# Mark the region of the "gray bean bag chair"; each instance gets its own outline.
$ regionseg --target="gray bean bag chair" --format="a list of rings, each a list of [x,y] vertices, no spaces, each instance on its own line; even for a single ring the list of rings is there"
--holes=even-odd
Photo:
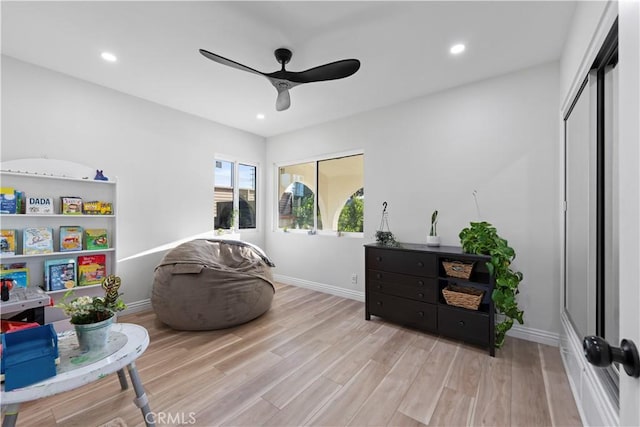
[[[271,269],[274,265],[259,247],[245,242],[231,240],[197,239],[180,245],[168,252],[155,270],[151,302],[155,313],[162,322],[176,330],[209,330],[226,328],[248,322],[265,313],[271,306],[275,289],[273,285]]]

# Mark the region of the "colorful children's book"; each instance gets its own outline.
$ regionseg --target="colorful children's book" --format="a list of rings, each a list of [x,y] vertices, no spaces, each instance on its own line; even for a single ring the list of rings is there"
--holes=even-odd
[[[13,281],[15,286],[25,288],[29,285],[29,268],[21,268],[19,269],[0,270],[0,279],[8,279]]]
[[[45,197],[30,196],[26,198],[26,206],[25,210],[27,214],[54,214],[54,205],[53,198]]]
[[[87,202],[83,202],[83,213],[89,215],[113,215],[113,207],[111,202],[95,201],[89,201]]]
[[[81,251],[83,248],[83,228],[79,226],[60,226],[60,252],[75,251]]]
[[[52,228],[46,227],[28,227],[23,230],[23,251],[24,255],[37,254],[53,253],[53,232]]]
[[[17,214],[17,201],[15,193],[15,189],[11,187],[0,187],[0,213],[7,214]]]
[[[16,255],[16,230],[8,229],[0,229],[0,253],[3,255]]]
[[[100,250],[109,248],[109,243],[106,229],[85,229],[85,248],[88,250]]]
[[[61,213],[69,215],[82,215],[82,198],[76,197],[61,197]]]
[[[78,277],[78,285],[81,286],[100,284],[106,275],[106,258],[105,254],[94,254],[96,255],[79,256],[77,261]]]
[[[77,285],[76,266],[76,259],[63,259],[61,260],[49,260],[45,261],[44,269],[45,273],[45,285],[47,291],[54,291],[73,288]]]

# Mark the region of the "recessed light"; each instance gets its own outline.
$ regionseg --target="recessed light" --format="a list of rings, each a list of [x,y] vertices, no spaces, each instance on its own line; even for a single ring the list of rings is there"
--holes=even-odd
[[[101,56],[105,61],[111,62],[115,62],[117,61],[117,57],[113,54],[108,52],[103,52],[102,51]]]
[[[256,116],[257,119],[261,120],[265,119],[265,115],[261,113],[258,113]]]
[[[450,53],[454,54],[455,55],[462,53],[465,49],[465,45],[463,44],[455,44],[457,45],[453,45],[450,49]]]

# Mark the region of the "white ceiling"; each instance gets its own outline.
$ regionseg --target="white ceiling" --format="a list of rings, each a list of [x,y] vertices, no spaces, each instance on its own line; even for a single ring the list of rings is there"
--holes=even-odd
[[[267,137],[400,102],[452,87],[559,59],[575,7],[575,2],[548,1],[432,2],[365,1],[275,2],[96,1],[39,2],[2,0],[2,53],[9,56],[221,123]],[[299,71],[341,59],[358,58],[362,69],[347,79],[301,85],[291,90],[291,109],[281,112],[275,110],[276,91],[266,78],[211,62],[199,54],[198,49],[205,49],[264,72],[276,71],[279,67],[272,53],[278,47],[287,47],[294,52],[287,69]],[[456,42],[466,43],[466,53],[453,57],[447,50]],[[117,54],[118,63],[108,64],[99,57],[104,50]],[[256,120],[256,113],[265,113],[265,120]]]

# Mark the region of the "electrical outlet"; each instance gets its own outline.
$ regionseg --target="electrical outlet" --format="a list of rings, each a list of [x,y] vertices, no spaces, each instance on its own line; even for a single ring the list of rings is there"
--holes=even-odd
[[[357,284],[357,278],[358,280],[357,274],[353,273],[351,276],[351,283],[353,284]]]

